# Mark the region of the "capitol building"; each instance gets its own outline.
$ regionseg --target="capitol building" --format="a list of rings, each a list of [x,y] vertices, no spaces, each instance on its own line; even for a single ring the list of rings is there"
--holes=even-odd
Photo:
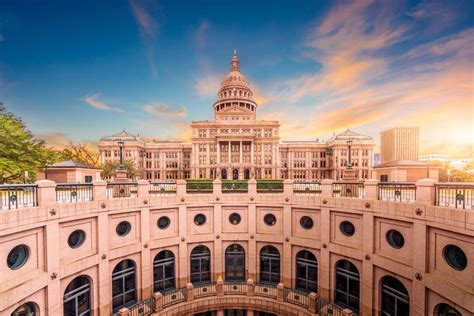
[[[349,130],[334,136],[326,141],[280,141],[280,122],[257,119],[258,105],[248,79],[241,73],[238,58],[234,51],[229,72],[224,78],[217,95],[217,101],[213,104],[214,120],[202,121],[195,121],[191,123],[192,134],[191,143],[164,141],[148,141],[141,137],[124,131],[114,135],[101,138],[98,144],[101,163],[119,159],[118,141],[123,142],[124,158],[132,161],[143,173],[143,178],[149,180],[198,179],[287,179],[302,180],[341,179],[343,171],[349,163],[355,171],[354,179],[368,179],[373,165],[373,151],[375,144],[372,138]]]

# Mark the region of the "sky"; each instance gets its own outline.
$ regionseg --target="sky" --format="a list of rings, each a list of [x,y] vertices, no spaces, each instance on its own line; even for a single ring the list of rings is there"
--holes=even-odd
[[[158,139],[189,140],[191,121],[213,119],[212,104],[216,99],[220,82],[228,71],[233,49],[237,49],[241,70],[250,81],[258,102],[258,119],[280,120],[282,140],[325,139],[348,128],[370,136],[379,144],[379,131],[396,126],[419,126],[421,153],[446,153],[455,156],[473,156],[474,133],[474,1],[441,1],[305,1],[301,0],[281,1],[170,1],[154,0],[74,1],[0,0],[0,102],[22,119],[33,133],[53,145],[60,146],[70,142],[96,142],[102,137],[123,130]]]

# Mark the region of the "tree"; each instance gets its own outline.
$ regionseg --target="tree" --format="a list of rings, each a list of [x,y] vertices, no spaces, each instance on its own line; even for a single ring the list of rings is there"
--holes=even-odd
[[[100,166],[98,166],[102,169],[101,176],[102,179],[110,179],[116,176],[116,171],[119,165],[119,161],[108,161]],[[140,174],[139,170],[135,167],[134,163],[130,160],[125,160],[124,163],[125,170],[127,171],[127,177],[134,179]]]
[[[26,127],[22,120],[14,116],[14,114],[9,112],[2,106],[0,106],[0,183],[10,183],[29,182],[35,180],[37,171],[44,167],[46,162],[52,163],[60,160],[60,155],[54,150],[45,148],[43,141],[36,139]]]
[[[90,145],[84,144],[78,143],[80,144],[75,144],[70,141],[68,148],[63,149],[60,153],[64,161],[65,160],[72,160],[78,162],[84,163],[89,165],[99,167],[99,160],[100,156],[96,151],[90,148]]]

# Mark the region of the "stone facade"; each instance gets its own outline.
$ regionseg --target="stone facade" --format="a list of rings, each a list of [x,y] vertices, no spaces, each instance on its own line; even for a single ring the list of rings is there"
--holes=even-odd
[[[373,165],[373,149],[375,145],[372,138],[349,130],[334,136],[327,141],[289,142],[281,142],[279,132],[280,122],[257,119],[257,104],[248,80],[241,72],[236,53],[231,60],[231,70],[222,81],[217,100],[213,106],[215,117],[210,121],[195,121],[191,123],[192,134],[191,143],[150,141],[138,136],[123,132],[103,138],[98,142],[102,162],[119,159],[118,140],[124,141],[125,158],[133,161],[143,172],[145,180],[162,180],[192,178],[230,179],[275,178],[306,180],[319,180],[327,178],[338,179],[342,178],[342,172],[348,162],[348,140],[352,140],[352,163],[358,179],[368,179]]]

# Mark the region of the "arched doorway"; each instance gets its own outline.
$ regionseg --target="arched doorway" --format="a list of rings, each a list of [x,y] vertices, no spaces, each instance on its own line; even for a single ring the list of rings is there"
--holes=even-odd
[[[221,169],[221,179],[227,179],[227,170],[225,169]]]
[[[350,262],[346,260],[341,260],[336,263],[336,282],[335,299],[336,303],[342,306],[347,307],[354,311],[357,314],[359,310],[360,290],[360,276],[358,270],[355,265]]]
[[[233,180],[237,180],[239,177],[239,173],[238,169],[233,169],[232,174],[232,176]]]
[[[35,316],[36,314],[36,306],[35,304],[31,302],[28,302],[20,306],[11,313],[11,316]]]
[[[155,256],[153,264],[154,284],[154,292],[166,292],[166,290],[173,289],[175,288],[175,256],[171,251],[165,250],[160,252]]]
[[[280,282],[280,256],[279,251],[274,247],[269,245],[263,247],[260,252],[260,282],[264,283],[277,284]]]
[[[395,278],[390,276],[387,276],[382,279],[381,286],[381,314],[384,316],[409,316],[409,297],[408,292],[405,287],[400,281]]]
[[[435,307],[434,316],[461,316],[461,313],[454,308],[449,305],[445,303],[440,303],[442,304],[439,304]]]
[[[64,293],[63,304],[63,316],[87,316],[91,315],[91,289],[90,282],[88,278],[84,276],[80,276],[72,280],[66,288]]]
[[[245,251],[242,246],[237,244],[233,244],[228,246],[225,252],[225,281],[245,281]]]
[[[211,265],[210,250],[205,246],[201,245],[194,248],[191,253],[190,260],[190,279],[192,283],[205,283],[211,281],[211,273],[210,269]]]
[[[250,171],[249,169],[245,169],[244,172],[244,179],[248,180],[249,178],[250,180]]]
[[[136,303],[136,287],[135,276],[136,272],[135,265],[134,261],[130,260],[123,260],[116,265],[113,271],[112,276],[112,295],[113,313],[115,313],[121,308],[130,306]]]
[[[311,292],[317,292],[317,260],[315,256],[311,252],[304,250],[297,253],[296,260],[296,283],[295,287],[300,290]]]

